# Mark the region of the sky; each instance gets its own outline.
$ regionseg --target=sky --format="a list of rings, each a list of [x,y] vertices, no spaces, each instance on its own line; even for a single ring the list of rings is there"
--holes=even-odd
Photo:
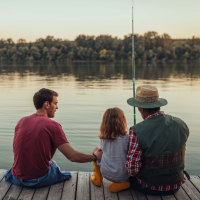
[[[15,41],[21,38],[25,39],[28,41],[34,41],[39,38],[44,38],[49,35],[53,36],[57,38],[73,40],[80,34],[93,35],[107,34],[121,38],[125,35],[130,34],[132,30],[132,0],[0,0],[0,38],[6,39],[11,38]],[[134,10],[134,33],[143,34],[149,31],[155,31],[159,34],[167,33],[173,38],[190,38],[193,36],[200,37],[200,0],[133,0]]]

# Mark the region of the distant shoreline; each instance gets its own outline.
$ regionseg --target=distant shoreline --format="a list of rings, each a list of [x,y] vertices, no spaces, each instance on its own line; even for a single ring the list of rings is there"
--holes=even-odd
[[[33,42],[27,42],[23,39],[19,39],[16,43],[10,38],[5,40],[0,39],[0,63],[44,63],[65,62],[63,63],[72,62],[113,62],[121,60],[122,61],[131,61],[132,57],[132,39],[131,34],[121,39],[108,35],[91,36],[85,35],[78,35],[75,40],[72,41],[59,39],[52,36],[48,36],[45,38],[40,38]],[[158,33],[154,31],[150,31],[143,35],[135,34],[134,37],[135,52],[134,53],[136,62],[151,62],[186,61],[193,61],[200,60],[200,38],[196,37],[192,37],[191,39],[173,39],[167,34],[158,35]]]

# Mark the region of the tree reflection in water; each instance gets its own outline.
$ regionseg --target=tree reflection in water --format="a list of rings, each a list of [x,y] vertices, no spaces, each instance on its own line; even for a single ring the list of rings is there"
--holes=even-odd
[[[132,68],[131,63],[126,62],[108,63],[97,63],[87,62],[79,63],[73,62],[75,63],[59,64],[41,64],[23,65],[25,64],[17,65],[0,65],[0,75],[14,73],[18,73],[21,77],[32,74],[40,76],[44,76],[48,78],[54,77],[54,78],[62,76],[74,76],[77,81],[99,80],[110,79],[123,79],[132,80]],[[195,79],[200,77],[200,63],[185,63],[177,62],[175,63],[136,63],[136,79],[151,80],[164,80],[170,78],[188,78]]]

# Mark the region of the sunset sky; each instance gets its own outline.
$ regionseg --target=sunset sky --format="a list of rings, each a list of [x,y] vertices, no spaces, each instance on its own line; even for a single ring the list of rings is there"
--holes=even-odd
[[[38,38],[51,35],[57,38],[68,39],[73,40],[79,34],[93,35],[108,34],[122,38],[124,35],[131,34],[132,0],[50,0],[0,0],[0,38],[11,38],[17,40],[22,37],[28,41],[33,41]],[[141,34],[151,30],[158,32],[160,34],[167,33],[173,38],[191,38],[192,36],[196,36],[200,37],[200,0],[134,0],[134,32]]]

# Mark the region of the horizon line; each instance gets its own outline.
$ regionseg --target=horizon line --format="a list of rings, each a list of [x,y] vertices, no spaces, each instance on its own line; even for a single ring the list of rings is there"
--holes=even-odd
[[[18,42],[20,40],[25,40],[25,42],[35,42],[39,39],[44,39],[48,37],[53,37],[55,39],[60,39],[64,41],[74,41],[77,37],[81,35],[88,36],[94,36],[95,38],[100,36],[102,35],[106,36],[110,36],[114,38],[120,39],[124,39],[124,37],[133,34],[131,33],[125,34],[125,35],[121,37],[119,36],[113,35],[111,34],[101,33],[97,35],[80,33],[79,35],[78,33],[78,35],[73,38],[75,39],[70,39],[62,37],[57,37],[54,35],[48,34],[45,36],[36,38],[36,39],[31,40],[21,37],[17,39],[13,39],[12,37],[2,38],[0,38],[0,40],[6,40],[11,39],[15,42]],[[146,33],[150,32],[154,32],[158,34],[158,36],[161,36],[165,34],[169,35],[172,40],[185,40],[194,39],[192,38],[200,39],[200,36],[192,35],[189,37],[173,37],[169,34],[165,32],[165,33],[160,34],[156,31],[151,30],[149,31],[148,31],[142,34],[140,33],[134,33],[134,35],[138,35],[142,36]]]

